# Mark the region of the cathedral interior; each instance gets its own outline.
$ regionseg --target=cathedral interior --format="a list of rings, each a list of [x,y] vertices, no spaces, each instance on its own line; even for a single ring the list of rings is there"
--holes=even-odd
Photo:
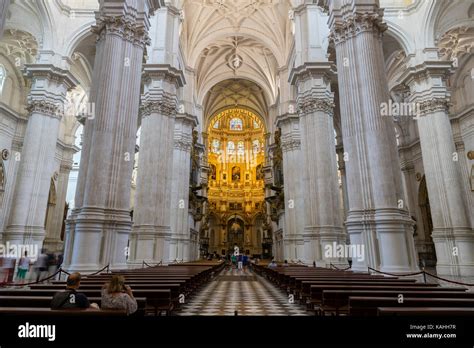
[[[281,344],[294,348],[299,341],[381,345],[385,342],[463,344],[472,348],[474,297],[474,0],[0,0],[0,347],[87,344],[138,346],[143,341],[188,345]],[[242,319],[251,316],[285,316],[283,321]],[[213,316],[207,320],[184,317]]]
[[[145,262],[167,264],[205,259],[209,255],[229,256],[236,248],[250,257],[307,265],[347,267],[350,260],[353,270],[376,269],[389,272],[411,272],[427,266],[442,276],[474,277],[474,111],[473,2],[468,0],[308,0],[166,0],[53,0],[49,1],[3,0],[1,21],[0,64],[0,241],[4,244],[30,244],[64,255],[64,270],[87,272],[109,265],[112,269],[132,268]],[[332,246],[364,246],[364,259],[326,253]]]

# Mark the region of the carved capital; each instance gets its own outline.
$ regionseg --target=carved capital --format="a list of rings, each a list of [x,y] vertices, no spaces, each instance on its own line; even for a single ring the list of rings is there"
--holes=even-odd
[[[423,116],[442,111],[447,113],[449,108],[449,99],[445,98],[434,98],[426,100],[425,100],[418,102],[418,107],[420,112],[420,116]]]
[[[169,117],[173,117],[176,113],[176,99],[168,96],[155,101],[147,101],[143,103],[140,107],[140,113],[143,118],[147,117],[155,113],[162,115],[168,116]]]
[[[383,11],[377,12],[355,12],[343,15],[343,17],[334,23],[331,29],[330,38],[336,45],[344,42],[354,37],[363,32],[371,32],[379,36],[387,29],[387,25],[383,21]]]
[[[298,99],[298,108],[299,112],[305,115],[316,112],[323,112],[327,114],[332,116],[335,106],[334,101],[330,98],[323,98],[321,99],[310,96],[306,96]]]
[[[287,151],[297,150],[301,148],[301,141],[298,139],[288,139],[284,141],[282,141],[281,146],[283,152],[289,152]]]
[[[97,35],[98,40],[101,40],[105,35],[110,34],[120,36],[122,39],[144,48],[145,46],[150,44],[151,41],[147,33],[148,29],[147,21],[138,19],[131,15],[121,15],[115,16],[102,13],[96,18],[96,24],[92,26],[91,31]]]
[[[53,103],[49,101],[32,99],[30,98],[27,105],[27,110],[30,114],[34,113],[38,113],[47,116],[59,119],[61,119],[63,112],[62,108],[59,104]]]

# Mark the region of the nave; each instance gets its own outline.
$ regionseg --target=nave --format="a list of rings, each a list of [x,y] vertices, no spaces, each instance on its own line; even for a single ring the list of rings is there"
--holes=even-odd
[[[287,316],[304,316],[309,314],[304,307],[296,303],[296,301],[290,301],[290,297],[276,287],[267,280],[248,269],[240,270],[233,268],[227,268],[223,270],[196,295],[188,304],[184,305],[179,315],[184,316],[242,315]]]

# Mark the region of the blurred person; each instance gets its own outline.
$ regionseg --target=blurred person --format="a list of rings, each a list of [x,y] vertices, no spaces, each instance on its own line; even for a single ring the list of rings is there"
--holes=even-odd
[[[80,285],[81,277],[81,273],[76,272],[69,275],[66,282],[66,290],[61,292],[57,292],[53,297],[51,304],[51,309],[60,309],[83,308],[90,308],[99,309],[99,306],[95,303],[90,303],[86,295],[77,291]]]
[[[36,274],[36,279],[37,283],[39,281],[41,276],[47,271],[47,267],[48,257],[43,248],[41,251],[41,253],[38,257],[35,264]]]
[[[57,266],[57,262],[56,255],[52,252],[46,252],[47,258],[47,277],[48,277],[53,274],[56,270]]]
[[[3,281],[0,281],[6,283],[10,283],[13,281],[13,277],[16,263],[16,258],[11,255],[15,255],[13,248],[12,248],[6,257],[3,258],[2,266],[3,274]]]
[[[137,309],[137,302],[133,295],[131,288],[125,284],[125,277],[118,275],[113,275],[108,283],[103,286],[101,293],[101,303],[102,309],[123,309],[127,311],[127,315],[133,314]]]
[[[27,250],[26,252],[25,250],[24,256],[21,258],[20,259],[18,267],[17,275],[17,279],[22,283],[24,282],[26,275],[29,269],[31,264],[31,260],[28,256]]]
[[[271,268],[276,268],[277,266],[277,264],[275,260],[272,260],[268,266],[266,267]]]
[[[286,260],[284,260],[283,268],[284,267],[289,267],[288,261]]]

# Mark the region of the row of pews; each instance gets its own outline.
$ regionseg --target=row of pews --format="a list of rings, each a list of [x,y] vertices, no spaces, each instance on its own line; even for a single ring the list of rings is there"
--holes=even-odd
[[[474,292],[468,292],[467,288],[459,286],[451,287],[442,287],[437,284],[419,282],[415,279],[371,274],[367,273],[311,267],[297,266],[270,268],[260,265],[253,265],[254,271],[270,280],[276,286],[286,291],[294,300],[306,305],[309,311],[314,311],[316,315],[384,316],[405,315],[474,315]]]
[[[174,312],[179,310],[183,303],[187,303],[199,288],[206,283],[218,272],[224,267],[224,263],[210,262],[201,262],[197,263],[187,263],[165,266],[152,267],[139,269],[114,271],[110,273],[103,273],[83,277],[78,291],[84,293],[92,304],[94,302],[101,306],[101,290],[104,284],[108,282],[112,275],[119,274],[125,276],[126,284],[130,286],[137,301],[138,309],[134,315],[138,316],[153,315],[170,315]],[[123,316],[126,312],[119,310],[95,310],[91,309],[83,310],[72,309],[68,310],[50,310],[50,305],[52,297],[56,292],[64,290],[66,286],[65,281],[52,281],[52,283],[31,285],[27,288],[23,287],[0,289],[0,315],[31,315],[74,316],[78,314],[88,316]]]

